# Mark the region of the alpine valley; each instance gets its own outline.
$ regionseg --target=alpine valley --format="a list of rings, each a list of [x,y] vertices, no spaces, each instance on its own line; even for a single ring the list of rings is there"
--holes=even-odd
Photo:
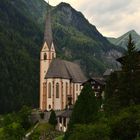
[[[66,59],[74,62],[80,64],[87,76],[97,76],[102,75],[104,71],[108,68],[114,68],[118,67],[115,59],[122,55],[124,48],[116,46],[112,44],[100,33],[98,31],[95,26],[89,23],[82,13],[75,10],[70,5],[65,3],[60,3],[57,7],[52,7],[47,4],[44,0],[1,0],[0,5],[0,82],[0,113],[5,113],[17,110],[23,105],[28,105],[34,107],[38,107],[39,95],[39,55],[41,47],[42,47],[45,22],[46,18],[46,14],[49,6],[50,10],[51,8],[52,21],[53,33],[56,51],[57,51],[58,57]]]

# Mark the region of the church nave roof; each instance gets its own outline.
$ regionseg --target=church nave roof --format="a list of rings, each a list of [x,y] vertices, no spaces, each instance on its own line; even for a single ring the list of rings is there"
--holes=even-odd
[[[70,79],[73,81],[71,82],[79,83],[83,82],[87,80],[82,71],[79,65],[76,64],[65,60],[58,59],[54,59],[50,65],[50,66],[47,73],[45,78],[47,79],[48,78],[59,78]]]

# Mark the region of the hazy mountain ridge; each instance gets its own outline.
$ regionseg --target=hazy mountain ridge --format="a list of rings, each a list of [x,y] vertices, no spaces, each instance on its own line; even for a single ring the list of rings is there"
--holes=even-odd
[[[108,38],[109,41],[113,44],[117,46],[119,46],[126,49],[127,48],[127,44],[129,37],[130,33],[137,49],[140,49],[140,35],[134,30],[132,30],[128,32],[121,36],[117,38]]]

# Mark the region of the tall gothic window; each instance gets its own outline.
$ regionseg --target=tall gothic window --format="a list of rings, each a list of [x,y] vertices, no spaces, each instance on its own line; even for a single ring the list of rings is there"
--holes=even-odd
[[[56,98],[59,98],[59,83],[57,83],[56,86]]]
[[[66,81],[66,95],[68,95],[68,83]]]
[[[54,57],[54,53],[52,53],[52,60]]]
[[[44,60],[47,60],[47,55],[48,54],[44,53]]]
[[[51,98],[51,83],[49,83],[48,86],[48,98]]]
[[[76,91],[78,91],[78,84],[76,84]]]

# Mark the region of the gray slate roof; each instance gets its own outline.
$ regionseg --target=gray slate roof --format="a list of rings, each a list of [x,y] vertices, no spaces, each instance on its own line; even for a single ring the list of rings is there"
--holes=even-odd
[[[102,85],[105,85],[105,81],[104,78],[93,77],[92,80],[93,80]]]
[[[50,65],[50,66],[47,73],[45,78],[47,79],[48,78],[58,78],[69,79],[73,81],[71,82],[80,83],[81,83],[87,80],[82,71],[79,65],[76,64],[65,60],[58,59],[54,59]]]

